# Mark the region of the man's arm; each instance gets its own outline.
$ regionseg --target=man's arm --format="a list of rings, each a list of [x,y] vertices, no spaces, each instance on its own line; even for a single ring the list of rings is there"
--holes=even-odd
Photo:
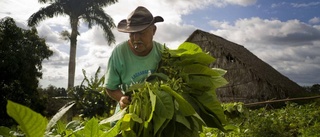
[[[107,89],[106,92],[110,97],[118,102],[119,102],[121,110],[122,109],[123,109],[130,104],[129,96],[125,96],[121,91],[120,89],[114,90]]]

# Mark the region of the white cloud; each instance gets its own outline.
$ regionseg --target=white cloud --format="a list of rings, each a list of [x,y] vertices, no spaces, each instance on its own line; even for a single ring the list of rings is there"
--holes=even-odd
[[[319,17],[315,17],[311,19],[310,18],[309,23],[313,24],[317,24],[320,23],[320,18]]]
[[[184,25],[166,24],[160,24],[162,25],[158,25],[156,34],[155,35],[154,40],[158,41],[158,42],[166,44],[166,46],[170,47],[171,48],[176,48],[187,39],[189,35],[191,35],[194,30],[195,32],[196,28],[194,26],[188,25]]]
[[[51,44],[49,49],[53,51],[53,55],[48,59],[50,60],[44,60],[42,64],[43,68],[43,75],[41,80],[40,81],[40,85],[42,85],[42,87],[46,87],[51,84],[52,85],[60,87],[66,87],[67,85],[67,74],[68,70],[69,56],[67,53],[63,52],[58,49],[59,45],[57,45]]]
[[[38,26],[37,29],[39,36],[45,39],[47,43],[61,43],[62,41],[60,37],[60,36],[59,32],[46,24],[40,23],[42,24]]]
[[[92,29],[90,29],[86,31],[81,33],[79,37],[78,35],[78,42],[84,43],[88,43],[88,42],[90,43],[89,48],[92,45],[107,45],[107,41],[105,40],[104,35],[102,29],[97,26],[93,26]]]
[[[287,4],[286,2],[281,2],[279,3],[273,3],[271,4],[271,8],[277,8]]]
[[[255,4],[257,0],[226,0],[227,2],[231,4],[245,6],[249,6]]]
[[[307,3],[291,3],[292,7],[298,8],[305,7],[317,6],[320,5],[320,2],[311,2]]]
[[[237,43],[244,46],[260,58],[272,66],[277,70],[291,79],[296,79],[299,84],[308,84],[301,81],[311,81],[307,79],[312,79],[320,77],[318,72],[320,67],[320,46],[320,31],[319,27],[308,25],[297,20],[289,20],[284,22],[277,20],[267,20],[256,17],[255,18],[245,19],[240,19],[235,22],[234,25],[229,25],[226,27],[221,27],[217,30],[213,30],[210,32],[233,42]],[[225,23],[219,23],[219,21],[211,21],[212,25],[227,24]],[[308,83],[309,85],[313,83]]]
[[[289,20],[285,22],[282,22],[278,20],[273,20],[261,19],[257,17],[247,19],[240,19],[235,22],[233,26],[231,25],[225,25],[225,27],[220,25],[221,29],[214,31],[217,34],[227,38],[232,41],[235,41],[240,44],[243,44],[249,41],[254,42],[258,42],[261,44],[266,44],[286,46],[294,46],[287,44],[292,44],[293,40],[295,45],[299,45],[307,43],[312,44],[309,42],[314,41],[319,39],[320,35],[319,29],[312,26],[306,24],[297,20]],[[210,21],[213,22],[219,22],[217,21]],[[226,22],[222,24],[227,24]]]
[[[1,0],[0,3],[0,17],[2,18],[6,16],[9,16],[19,22],[25,22],[25,25],[27,19],[42,6],[44,6],[35,1],[30,1],[32,0],[27,1],[27,0],[22,1],[10,0]]]
[[[211,20],[211,22],[210,20],[208,24],[214,28],[217,29],[221,29],[230,27],[229,22],[225,21],[223,21]]]

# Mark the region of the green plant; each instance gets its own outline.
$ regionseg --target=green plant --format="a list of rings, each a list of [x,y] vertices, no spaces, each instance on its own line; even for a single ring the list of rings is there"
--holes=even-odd
[[[101,77],[99,77],[100,71],[100,66],[95,73],[94,77],[91,77],[90,79],[86,76],[86,72],[84,69],[83,72],[84,78],[80,86],[76,87],[69,91],[69,96],[76,102],[74,110],[82,116],[80,117],[86,117],[91,118],[95,116],[104,116],[104,115],[108,116],[112,114],[112,110],[114,109],[115,105],[115,101],[105,94],[105,89],[103,85],[105,79],[104,75]]]
[[[271,136],[278,137],[300,137],[319,136],[320,130],[319,126],[320,108],[318,102],[308,103],[310,104],[299,105],[295,103],[287,102],[286,107],[277,109],[267,109],[263,108],[257,109],[248,109],[244,107],[243,112],[238,115],[227,115],[228,122],[235,126],[239,128],[233,131],[227,132],[222,132],[218,130],[210,128],[204,128],[204,130],[201,134],[208,137],[214,136],[225,137],[243,137],[252,136],[267,137]],[[227,103],[222,106],[231,106],[235,104],[238,106],[238,103]],[[231,111],[237,111],[235,108]],[[225,107],[225,112],[228,111]]]
[[[19,125],[19,129],[21,130],[23,135],[27,137],[41,137],[45,135],[49,135],[51,133],[50,131],[56,124],[60,119],[74,104],[75,103],[71,102],[67,104],[62,108],[61,108],[59,112],[54,115],[52,119],[48,122],[48,120],[40,114],[23,105],[8,100],[7,105],[7,111],[8,115],[12,117]],[[16,136],[12,133],[18,133],[16,132],[11,133],[9,129],[5,127],[1,127],[0,130],[1,135],[14,136]]]
[[[45,107],[45,102],[39,98],[39,95],[37,91],[38,83],[38,79],[42,77],[42,61],[49,58],[53,53],[46,44],[44,39],[39,37],[36,28],[27,29],[23,29],[18,27],[13,18],[7,17],[0,20],[0,78],[0,125],[9,126],[16,124],[6,113],[6,106],[7,100],[12,100],[16,102],[20,103],[32,108],[38,112],[43,113]]]
[[[61,123],[60,118],[74,105],[74,101],[67,104],[62,108],[60,110],[57,114],[55,114],[53,118],[48,122],[48,120],[40,114],[23,105],[13,102],[9,100],[7,104],[7,112],[19,125],[17,130],[13,130],[6,127],[0,126],[0,135],[8,137],[22,136],[31,137],[55,136],[81,137],[97,137],[95,136],[104,137],[110,137],[110,134],[106,131],[110,129],[110,126],[107,124],[100,124],[98,120],[94,117],[88,120],[84,121],[80,121],[76,120],[72,121],[67,124]]]
[[[225,116],[220,103],[216,96],[215,89],[226,84],[228,82],[222,77],[226,71],[215,68],[209,68],[208,65],[215,60],[213,57],[203,52],[199,46],[188,42],[181,44],[177,50],[165,49],[162,56],[162,60],[156,73],[150,75],[144,83],[135,84],[128,89],[131,96],[131,103],[128,108],[119,112],[120,114],[110,119],[118,120],[117,124],[108,132],[115,136],[120,133],[124,137],[131,137],[138,136],[142,137],[157,136],[182,136],[189,137],[199,136],[199,131],[202,131],[203,126],[213,127],[223,131],[225,131],[224,127],[226,123]],[[113,120],[105,120],[109,122]]]

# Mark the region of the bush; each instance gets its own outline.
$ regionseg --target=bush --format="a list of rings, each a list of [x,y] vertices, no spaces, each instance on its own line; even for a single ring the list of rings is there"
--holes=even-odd
[[[269,136],[278,137],[285,137],[308,136],[320,136],[320,106],[319,102],[315,102],[303,105],[299,105],[295,103],[287,102],[286,107],[278,109],[273,109],[269,110],[265,108],[262,108],[254,110],[246,109],[241,109],[245,111],[241,112],[235,109],[229,112],[225,107],[225,113],[233,113],[238,115],[227,115],[228,120],[230,124],[238,127],[238,130],[233,131],[226,133],[224,133],[215,129],[206,128],[202,134],[205,136],[212,136],[214,135],[224,137],[232,137],[236,136],[243,137],[241,136],[266,137],[271,137]],[[244,104],[238,103],[233,104],[233,103],[226,104],[230,106],[234,105],[234,108],[236,108]]]
[[[69,91],[68,92],[68,96],[77,103],[75,105],[75,108],[72,109],[73,112],[74,110],[73,115],[77,114],[81,114],[79,115],[84,118],[86,117],[91,118],[95,116],[109,116],[113,114],[113,110],[115,109],[116,102],[108,96],[106,95],[104,85],[103,87],[105,77],[103,76],[99,78],[100,68],[101,67],[99,67],[96,72],[94,77],[88,78],[87,78],[85,69],[83,71],[84,79],[81,84],[81,85],[75,87]]]

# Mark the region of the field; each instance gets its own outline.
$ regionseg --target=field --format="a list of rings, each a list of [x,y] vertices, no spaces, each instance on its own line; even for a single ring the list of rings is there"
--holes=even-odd
[[[236,126],[235,130],[225,133],[215,129],[210,128],[206,128],[200,136],[213,137],[316,137],[320,136],[320,104],[319,100],[313,102],[299,105],[295,103],[291,102],[286,102],[286,106],[282,108],[274,109],[269,106],[264,107],[256,109],[249,109],[244,107],[243,103],[232,103],[224,104],[225,112],[227,116],[229,124]]]
[[[320,100],[316,100],[311,102],[299,105],[299,104],[291,102],[287,102],[285,107],[274,109],[267,105],[265,107],[254,109],[247,109],[244,104],[240,102],[234,103],[228,103],[222,104],[229,124],[224,127],[230,131],[226,132],[223,132],[215,128],[210,128],[204,127],[202,132],[198,133],[200,137],[315,137],[320,136]],[[102,136],[109,136],[103,133],[111,128],[108,124],[101,124],[104,117],[94,117],[90,119],[81,119],[78,117],[74,117],[72,122],[67,123],[60,119],[63,114],[69,109],[68,107],[58,113],[57,117],[52,118],[47,124],[47,119],[44,117],[26,107],[11,102],[9,108],[17,108],[15,109],[9,109],[8,113],[14,113],[15,110],[23,111],[25,113],[15,113],[13,117],[24,117],[24,115],[28,115],[31,119],[18,119],[19,127],[0,127],[0,134],[6,137],[27,136],[39,135],[40,131],[40,135],[53,136],[81,136],[92,137],[97,135]],[[37,129],[27,129],[36,125]],[[46,127],[48,132],[42,132]]]

